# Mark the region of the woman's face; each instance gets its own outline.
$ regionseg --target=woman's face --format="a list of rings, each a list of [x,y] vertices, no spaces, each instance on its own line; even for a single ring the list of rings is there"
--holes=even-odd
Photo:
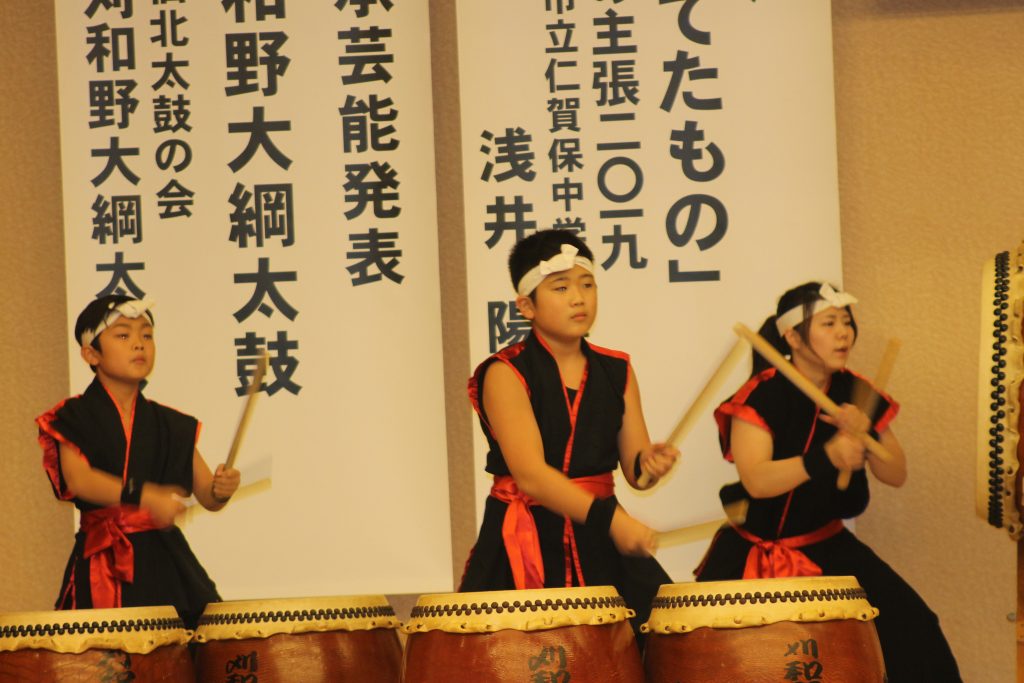
[[[850,313],[844,308],[831,307],[815,314],[811,319],[806,343],[794,332],[799,341],[797,347],[793,347],[795,357],[830,374],[846,367],[851,350],[856,338],[856,333],[852,325]]]

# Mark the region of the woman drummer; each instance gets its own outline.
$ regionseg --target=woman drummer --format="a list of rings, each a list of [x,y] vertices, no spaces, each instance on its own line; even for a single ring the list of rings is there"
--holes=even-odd
[[[751,499],[744,524],[725,527],[718,533],[696,573],[698,581],[825,575],[854,575],[880,613],[876,623],[890,682],[961,680],[957,665],[936,617],[917,593],[890,567],[843,526],[842,520],[860,515],[868,504],[869,490],[865,467],[882,483],[899,488],[907,477],[905,454],[890,427],[900,406],[845,367],[858,334],[850,307],[857,299],[826,284],[811,282],[789,290],[778,301],[777,314],[767,319],[759,332],[780,352],[791,357],[793,365],[842,408],[837,418],[830,417],[780,373],[755,354],[752,377],[715,412],[724,456],[736,464],[742,486]],[[887,462],[866,451],[859,435],[868,431],[894,456]],[[869,417],[852,403],[853,396],[873,393],[875,408]],[[838,474],[843,469],[854,471],[847,490],[837,489]]]

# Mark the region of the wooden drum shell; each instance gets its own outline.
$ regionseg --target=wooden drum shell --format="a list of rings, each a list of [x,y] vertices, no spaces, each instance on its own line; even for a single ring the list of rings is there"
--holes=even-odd
[[[174,607],[156,607],[16,613],[0,614],[0,680],[4,683],[24,683],[120,681],[134,681],[138,683],[193,683],[195,679],[193,666],[187,645],[191,633],[185,629]]]
[[[258,676],[259,683],[322,683],[351,680],[369,683],[399,683],[402,651],[397,632],[398,621],[383,595],[349,597],[285,599],[214,603],[205,611],[196,634],[196,682],[201,683],[222,683],[226,680],[248,680],[247,676]]]
[[[403,668],[403,683],[431,683],[450,680],[470,680],[476,683],[522,683],[528,681],[600,681],[604,683],[643,683],[645,679],[637,645],[629,620],[632,614],[612,587],[599,587],[453,594],[422,597],[404,629],[408,633]],[[425,616],[424,607],[433,614]]]
[[[644,628],[647,633],[644,663],[649,683],[720,683],[739,681],[752,683],[792,680],[836,680],[845,683],[883,683],[887,680],[881,649],[872,619],[877,615],[853,577],[802,577],[667,585],[660,590],[649,621]]]

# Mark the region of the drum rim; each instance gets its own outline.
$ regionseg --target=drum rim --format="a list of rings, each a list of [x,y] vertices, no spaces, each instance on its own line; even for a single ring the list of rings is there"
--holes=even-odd
[[[359,596],[335,596],[259,599],[210,603],[200,618],[194,639],[199,642],[261,638],[267,638],[274,635],[338,631],[350,631],[399,628],[400,624],[393,608],[384,595],[363,595]]]
[[[39,649],[65,654],[79,654],[90,649],[113,649],[135,654],[147,654],[160,647],[168,645],[184,645],[190,641],[193,632],[187,630],[174,607],[170,606],[112,608],[0,613],[0,652],[10,652],[27,649]]]
[[[624,621],[636,615],[627,605],[614,586],[594,586],[543,589],[490,591],[436,594],[426,594],[419,598],[402,630],[408,634],[439,630],[451,633],[487,633],[502,630],[517,630],[530,631],[582,625],[602,625]]]
[[[815,577],[794,577],[705,582],[693,582],[662,585],[653,601],[650,619],[640,627],[643,633],[685,633],[702,627],[719,628],[742,628],[765,625],[782,621],[813,622],[847,619],[870,621],[880,613],[869,603],[866,592],[853,576],[819,576]]]
[[[1020,435],[1018,429],[1021,408],[1019,396],[1024,368],[1022,364],[1022,319],[1021,300],[1024,296],[1024,278],[1021,273],[1024,263],[1024,242],[1013,252],[1003,251],[987,261],[983,269],[981,299],[981,342],[979,348],[979,414],[990,419],[979,422],[977,436],[975,509],[978,516],[997,528],[1005,528],[1011,539],[1018,540],[1024,530],[1018,505],[1017,476],[1020,465],[1017,454]]]

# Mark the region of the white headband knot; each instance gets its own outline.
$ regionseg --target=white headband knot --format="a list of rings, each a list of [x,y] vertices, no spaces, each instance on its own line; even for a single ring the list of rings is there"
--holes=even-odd
[[[516,291],[519,296],[528,296],[549,275],[570,270],[577,264],[590,273],[594,273],[594,264],[590,259],[578,255],[578,248],[569,244],[562,244],[560,252],[547,260],[543,260],[536,266],[524,274],[517,284]]]
[[[819,299],[815,302],[808,315],[805,317],[803,303],[789,309],[777,317],[776,326],[780,336],[790,329],[823,310],[833,307],[840,309],[858,302],[854,295],[844,292],[837,292],[829,283],[823,283],[818,292]]]
[[[91,342],[119,318],[124,317],[133,319],[145,314],[152,324],[153,320],[150,310],[156,303],[152,300],[130,300],[117,304],[111,303],[108,307],[108,311],[94,329],[85,329],[81,335],[80,342],[83,347],[89,346]]]

